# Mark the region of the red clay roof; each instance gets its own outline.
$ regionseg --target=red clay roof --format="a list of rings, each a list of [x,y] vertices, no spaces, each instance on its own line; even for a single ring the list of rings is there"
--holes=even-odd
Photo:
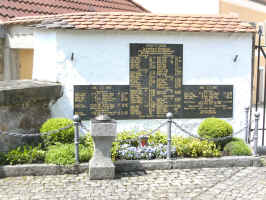
[[[0,21],[5,21],[12,18],[17,17],[31,16],[46,15],[53,15],[66,13],[83,12],[148,12],[143,7],[136,3],[131,0],[0,0]]]
[[[137,31],[165,31],[188,32],[256,32],[256,28],[248,23],[242,23],[237,17],[229,16],[196,16],[174,15],[167,15],[146,13],[106,12],[87,12],[85,13],[76,13],[59,15],[15,18],[6,22],[5,24],[21,24],[25,25],[30,24],[35,24],[34,27],[50,29],[65,29],[88,30],[114,30]]]

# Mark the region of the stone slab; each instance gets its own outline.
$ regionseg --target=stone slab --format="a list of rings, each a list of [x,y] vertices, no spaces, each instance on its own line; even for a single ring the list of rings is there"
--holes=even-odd
[[[54,175],[75,174],[82,173],[88,170],[88,164],[82,163],[83,164],[67,166],[62,166],[50,164],[32,164],[18,165],[10,166],[12,165],[6,166],[0,166],[0,177],[7,177],[28,176],[35,176]]]
[[[112,166],[95,167],[89,166],[89,179],[94,180],[101,180],[110,179],[114,179],[115,175],[115,167],[114,165]]]
[[[0,131],[4,132],[7,131],[22,129],[23,130],[33,130],[39,131],[40,126],[50,117],[50,105],[56,102],[56,100],[62,96],[62,87],[60,84],[56,83],[42,81],[28,80],[14,80],[10,81],[0,81]]]
[[[91,124],[91,131],[92,129],[91,136],[94,137],[94,136],[101,137],[115,137],[116,135],[116,126],[117,128],[116,122],[107,122],[99,123],[98,121],[96,124],[94,120]]]
[[[2,132],[0,132],[0,152],[7,152],[18,147],[18,146],[31,145],[37,145],[41,142],[41,138],[39,134],[24,134],[22,130],[20,131]]]
[[[11,80],[9,81],[0,81],[0,106],[22,105],[25,105],[25,103],[32,102],[45,101],[56,100],[60,97],[62,96],[62,87],[60,84],[56,83],[48,82],[44,81],[26,80]]]

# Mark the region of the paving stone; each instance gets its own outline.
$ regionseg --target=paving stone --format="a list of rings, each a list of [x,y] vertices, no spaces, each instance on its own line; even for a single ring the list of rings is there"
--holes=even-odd
[[[53,200],[74,200],[79,199],[100,200],[135,199],[150,200],[154,199],[183,200],[236,200],[265,200],[266,192],[266,166],[264,167],[251,167],[245,168],[241,167],[227,168],[209,168],[184,170],[180,169],[164,170],[159,170],[143,172],[124,172],[116,175],[116,179],[112,180],[89,180],[88,174],[70,175],[44,176],[10,177],[0,179],[0,200],[32,200],[36,199]]]

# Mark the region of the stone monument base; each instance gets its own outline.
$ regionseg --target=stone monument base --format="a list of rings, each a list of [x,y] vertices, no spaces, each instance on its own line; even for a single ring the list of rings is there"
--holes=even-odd
[[[30,136],[29,135],[25,136],[26,133],[30,132],[34,133],[38,133],[41,126],[45,121],[51,117],[50,112],[50,105],[56,102],[58,98],[62,97],[62,87],[60,84],[51,82],[30,80],[13,80],[9,81],[0,81],[0,152],[6,152],[19,146],[27,144],[30,140],[39,140],[34,135]]]
[[[91,160],[89,164],[89,178],[92,180],[110,179],[114,179],[115,175],[115,167],[112,161],[99,161]]]
[[[116,122],[112,120],[107,120],[103,118],[104,119],[98,120],[93,120],[92,122],[91,135],[93,139],[94,143],[94,153],[92,159],[90,160],[89,167],[89,178],[94,180],[107,179],[114,179],[115,175],[115,167],[111,159],[111,154],[112,142],[114,141],[116,134]]]

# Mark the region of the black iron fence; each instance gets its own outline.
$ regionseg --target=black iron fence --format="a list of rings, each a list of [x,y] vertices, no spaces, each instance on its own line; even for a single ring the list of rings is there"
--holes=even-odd
[[[262,107],[262,127],[257,129],[260,131],[261,131],[262,137],[262,146],[264,146],[264,141],[265,133],[266,127],[265,129],[266,111],[266,45],[263,45],[262,43],[263,27],[261,26],[259,26],[258,35],[257,33],[258,39],[258,45],[255,45],[255,50],[257,50],[257,58],[258,56],[257,65],[257,71],[256,69],[257,74],[256,93],[255,112],[258,112],[258,107],[260,96],[262,96],[262,98],[261,100],[263,104]],[[260,81],[261,73],[260,69],[262,61],[263,58],[264,60],[265,65],[264,68],[264,81],[262,85],[261,85]],[[255,130],[254,128],[252,129],[250,125],[250,130],[251,132]],[[251,113],[250,116],[252,116]],[[253,85],[253,80],[252,83]]]

